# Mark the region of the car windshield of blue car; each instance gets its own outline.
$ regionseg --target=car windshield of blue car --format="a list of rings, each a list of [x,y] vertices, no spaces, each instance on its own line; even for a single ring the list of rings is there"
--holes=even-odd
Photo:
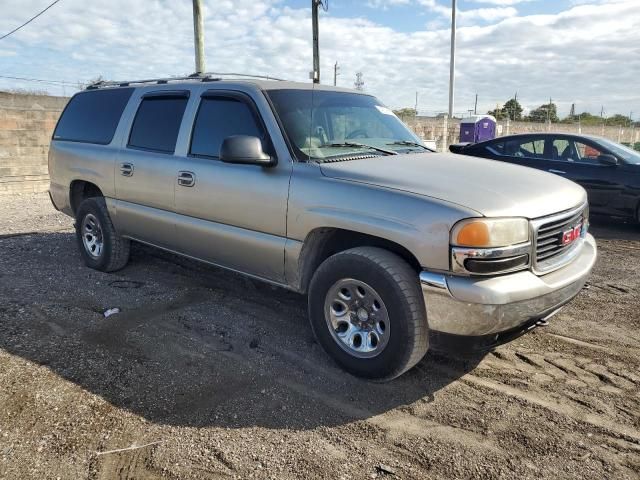
[[[640,152],[634,150],[630,148],[620,144],[604,139],[598,139],[596,142],[608,149],[613,153],[622,158],[628,163],[633,164],[640,165]]]

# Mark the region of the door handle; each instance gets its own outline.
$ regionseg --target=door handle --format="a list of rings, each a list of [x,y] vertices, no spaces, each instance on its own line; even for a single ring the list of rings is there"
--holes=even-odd
[[[178,180],[178,185],[186,187],[193,187],[195,184],[195,176],[192,172],[184,171],[180,171],[178,174],[177,182]]]
[[[554,169],[549,169],[548,172],[558,174],[566,174],[566,172],[564,171],[562,171]]]
[[[120,166],[120,171],[123,176],[131,177],[132,176],[134,172],[134,168],[133,164],[129,163],[121,163]]]

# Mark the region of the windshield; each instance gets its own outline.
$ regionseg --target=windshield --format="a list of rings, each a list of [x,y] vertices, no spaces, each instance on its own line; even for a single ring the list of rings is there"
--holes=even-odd
[[[307,90],[283,89],[267,91],[288,138],[296,154],[300,159],[320,161],[356,155],[391,155],[416,151],[430,151],[391,111],[371,95],[321,90]]]
[[[595,139],[596,142],[610,150],[611,152],[624,159],[627,163],[636,164],[640,164],[640,153],[632,149],[620,144],[604,139]]]

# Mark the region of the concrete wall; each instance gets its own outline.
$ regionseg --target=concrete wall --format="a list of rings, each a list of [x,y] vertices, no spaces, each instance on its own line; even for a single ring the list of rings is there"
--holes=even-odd
[[[47,159],[49,143],[58,118],[69,98],[63,97],[17,94],[5,92],[0,92],[0,194],[7,193],[42,192],[48,189],[48,182]]]

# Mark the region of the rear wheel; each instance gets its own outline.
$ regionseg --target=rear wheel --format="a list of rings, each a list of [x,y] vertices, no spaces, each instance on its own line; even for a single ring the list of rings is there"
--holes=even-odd
[[[313,276],[309,290],[309,315],[314,332],[321,346],[346,370],[355,375],[376,380],[390,380],[402,374],[416,364],[428,350],[428,331],[425,307],[416,272],[401,258],[387,250],[371,247],[359,247],[333,255],[322,264]]]
[[[105,272],[115,271],[123,268],[129,260],[130,246],[130,241],[121,237],[117,234],[109,216],[104,198],[99,197],[85,199],[76,210],[76,236],[80,252],[87,266]]]

